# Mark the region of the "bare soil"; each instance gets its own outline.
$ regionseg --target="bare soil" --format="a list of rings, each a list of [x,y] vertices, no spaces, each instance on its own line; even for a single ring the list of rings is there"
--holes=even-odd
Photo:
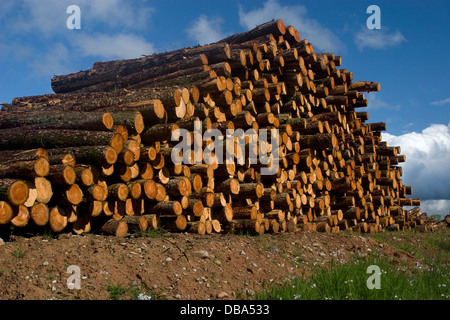
[[[61,234],[56,237],[40,236],[27,237],[13,236],[4,242],[0,240],[0,300],[30,299],[99,300],[111,299],[112,288],[134,289],[147,297],[167,299],[189,299],[193,300],[216,299],[240,299],[251,295],[269,283],[280,283],[294,276],[308,275],[314,265],[329,263],[333,260],[347,261],[356,254],[363,256],[376,252],[400,263],[416,266],[422,262],[405,252],[397,250],[385,243],[355,234],[334,234],[305,231],[256,236],[225,234],[196,235],[190,234],[156,233],[152,236],[142,236],[130,235],[124,238],[91,234],[78,235]],[[80,289],[70,289],[66,283],[69,277],[68,266],[77,265],[80,270]],[[125,291],[119,299],[132,299],[131,290]]]

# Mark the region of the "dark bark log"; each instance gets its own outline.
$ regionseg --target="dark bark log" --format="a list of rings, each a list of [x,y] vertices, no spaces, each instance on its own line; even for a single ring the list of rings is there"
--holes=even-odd
[[[271,34],[275,37],[285,34],[286,30],[285,26],[282,20],[272,20],[272,21],[262,24],[258,26],[251,30],[244,32],[232,35],[219,41],[219,43],[223,43],[223,42],[231,44],[240,43],[253,40],[253,39],[270,34]]]
[[[124,141],[120,134],[113,132],[74,130],[38,130],[22,128],[15,128],[11,129],[0,130],[0,150],[11,149],[30,149],[42,147],[45,148],[59,148],[90,145],[111,145],[118,153],[123,149]]]
[[[26,126],[35,129],[66,129],[81,130],[104,131],[112,129],[114,123],[111,113],[100,111],[95,112],[63,111],[49,110],[51,111],[38,110],[40,111],[20,111],[0,113],[0,129],[5,129]]]

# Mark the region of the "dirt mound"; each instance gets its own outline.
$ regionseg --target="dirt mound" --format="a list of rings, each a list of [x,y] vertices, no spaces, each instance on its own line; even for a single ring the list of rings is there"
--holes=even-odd
[[[55,238],[40,236],[30,238],[14,237],[0,246],[0,299],[110,299],[116,290],[122,294],[116,297],[123,299],[132,299],[131,292],[140,292],[141,298],[188,299],[231,299],[242,298],[259,290],[264,283],[280,283],[288,277],[306,275],[314,265],[328,263],[332,260],[347,261],[355,254],[363,256],[375,252],[406,263],[417,264],[413,257],[376,240],[355,235],[321,233],[305,231],[298,231],[276,235],[270,234],[257,237],[227,234],[216,234],[204,236],[188,234],[156,234],[152,237],[147,236],[119,238],[88,234],[82,236],[63,234]],[[71,286],[75,285],[75,268],[79,268],[80,289],[70,289],[67,284],[68,280]]]

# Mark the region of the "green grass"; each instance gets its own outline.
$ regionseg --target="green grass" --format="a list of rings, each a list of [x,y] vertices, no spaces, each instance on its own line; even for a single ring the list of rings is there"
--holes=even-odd
[[[157,230],[149,228],[145,231],[140,231],[139,234],[141,236],[143,236],[151,238],[163,238],[164,236],[163,232],[161,230]]]
[[[16,249],[12,252],[12,254],[14,257],[19,259],[24,257],[26,254],[27,253],[19,248],[18,248]]]
[[[386,243],[395,248],[409,253],[419,259],[421,259],[426,263],[450,263],[450,245],[449,232],[443,230],[425,233],[413,230],[413,231],[379,233],[370,235],[366,234],[365,236],[374,238],[385,243]]]
[[[252,299],[263,300],[294,300],[298,299],[307,300],[394,300],[398,299],[407,300],[416,300],[429,299],[434,300],[450,298],[450,266],[435,266],[425,271],[407,269],[402,271],[385,258],[377,259],[373,257],[364,260],[354,259],[350,262],[343,264],[334,261],[328,268],[319,268],[313,271],[312,276],[293,279],[280,286],[270,286],[255,295]],[[380,289],[369,289],[367,285],[368,278],[374,275],[374,272],[367,272],[370,265],[379,266]]]
[[[109,286],[108,286],[107,290],[110,295],[110,299],[113,300],[118,300],[122,298],[122,296],[126,294],[131,296],[130,300],[137,300],[139,292],[139,288],[135,287],[127,287],[127,288],[117,285],[111,285]]]
[[[334,260],[327,266],[316,266],[308,276],[298,277],[288,280],[282,285],[265,285],[263,290],[248,298],[260,300],[326,300],[330,299],[341,300],[445,300],[450,299],[450,244],[448,231],[442,231],[423,233],[416,231],[405,231],[407,232],[381,233],[365,236],[374,238],[400,250],[406,252],[423,262],[415,266],[407,265],[406,262],[395,262],[385,256],[380,256],[374,253],[362,259],[356,256],[350,261],[344,264]],[[368,279],[375,273],[366,273],[371,265],[379,266],[380,272],[380,289],[368,289],[367,284]]]
[[[148,298],[152,300],[160,300],[164,298],[164,297],[145,286],[142,288],[135,286],[124,287],[117,285],[110,284],[107,288],[107,290],[110,295],[110,300],[138,300],[140,294],[144,295]]]

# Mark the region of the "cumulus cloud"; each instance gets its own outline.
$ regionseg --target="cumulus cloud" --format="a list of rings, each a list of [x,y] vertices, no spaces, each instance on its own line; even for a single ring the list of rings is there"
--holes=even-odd
[[[137,30],[145,28],[153,11],[152,9],[143,5],[137,6],[135,3],[124,0],[78,0],[74,2],[73,0],[23,0],[15,3],[15,5],[5,5],[4,9],[11,13],[20,12],[19,15],[10,14],[15,18],[9,20],[5,26],[9,32],[16,34],[21,34],[30,32],[37,33],[42,36],[49,37],[62,34],[67,31],[66,24],[67,18],[71,15],[66,12],[68,6],[75,4],[80,7],[81,15],[81,27],[88,29],[100,24],[114,30],[120,29]]]
[[[118,34],[114,35],[100,34],[91,35],[83,34],[74,38],[73,43],[83,56],[96,56],[105,59],[127,59],[138,58],[144,55],[148,55],[154,52],[155,50],[152,44],[148,42],[142,37],[131,34]]]
[[[362,27],[360,31],[356,33],[354,37],[354,41],[358,48],[362,51],[366,47],[374,49],[381,49],[393,47],[407,41],[403,34],[400,31],[390,32],[387,27],[383,27],[380,29],[369,29],[366,27]]]
[[[50,76],[62,74],[67,73],[69,70],[67,66],[69,64],[70,58],[69,51],[65,45],[59,42],[51,46],[50,50],[39,59],[37,59],[30,63],[30,65],[37,74],[46,76]]]
[[[421,132],[412,132],[397,136],[387,133],[383,133],[382,137],[390,146],[400,146],[402,154],[406,155],[406,162],[402,163],[403,171],[403,181],[405,185],[413,186],[413,198],[419,198],[422,200],[445,200],[446,202],[439,202],[439,205],[449,204],[450,197],[450,122],[447,126],[442,124],[432,124]],[[446,211],[450,210],[448,206]]]
[[[330,30],[314,19],[309,17],[305,6],[299,5],[282,5],[276,0],[267,0],[263,5],[259,5],[257,9],[251,10],[246,13],[241,5],[239,8],[239,14],[240,24],[247,29],[251,29],[260,24],[275,19],[282,19],[285,24],[294,26],[299,32],[302,39],[307,39],[314,44],[314,47],[324,51],[331,51],[336,52],[344,49],[344,45],[336,35]]]
[[[190,26],[186,31],[189,37],[201,45],[212,43],[216,42],[226,37],[226,34],[222,32],[221,27],[223,23],[223,19],[218,17],[214,17],[210,18],[205,15],[200,15],[196,20],[192,22]]]
[[[23,60],[26,65],[30,66],[33,72],[30,76],[37,77],[73,72],[72,67],[84,58],[93,56],[100,60],[137,58],[144,54],[152,54],[155,50],[153,44],[137,34],[150,23],[153,9],[147,6],[145,0],[137,3],[124,0],[53,0],[23,0],[19,1],[5,0],[0,2],[0,26],[3,31],[0,35],[0,57],[7,55],[9,59]],[[67,12],[67,7],[74,4],[80,8],[81,20],[81,30],[69,30],[66,23],[71,14]]]
[[[449,104],[450,102],[450,98],[447,98],[445,99],[431,102],[431,105],[436,105],[440,106],[442,105]]]

